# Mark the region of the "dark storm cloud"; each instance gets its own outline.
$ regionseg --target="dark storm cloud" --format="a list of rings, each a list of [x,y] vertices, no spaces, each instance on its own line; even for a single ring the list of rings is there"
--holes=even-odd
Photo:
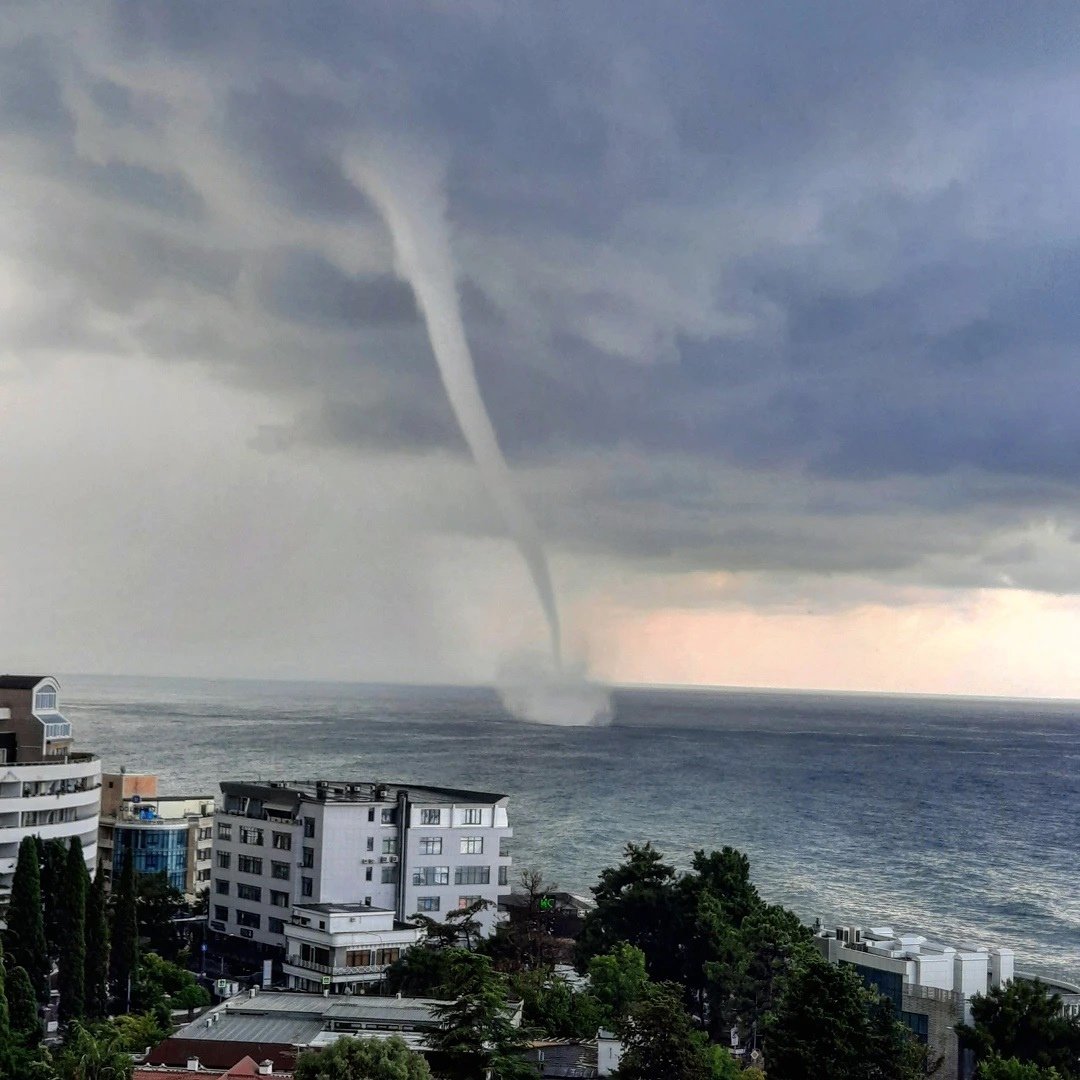
[[[1080,206],[1080,143],[1073,121],[1080,11],[1075,4],[955,3],[873,4],[527,5],[476,3],[178,4],[146,1],[88,6],[69,27],[28,6],[2,46],[0,120],[25,191],[46,180],[59,191],[33,237],[11,247],[32,276],[73,299],[60,320],[27,312],[16,340],[47,351],[101,338],[100,311],[129,318],[134,339],[159,356],[204,360],[232,379],[286,394],[320,388],[324,399],[261,440],[280,449],[301,441],[377,450],[462,451],[408,287],[396,279],[382,226],[344,168],[347,152],[375,153],[388,133],[443,157],[466,315],[482,389],[512,462],[562,476],[561,492],[535,491],[554,540],[592,551],[699,567],[883,572],[972,553],[955,580],[983,579],[1036,558],[1021,538],[978,557],[986,537],[1020,531],[1038,514],[1072,515],[1080,460]],[[606,455],[623,455],[634,467],[601,468]]]

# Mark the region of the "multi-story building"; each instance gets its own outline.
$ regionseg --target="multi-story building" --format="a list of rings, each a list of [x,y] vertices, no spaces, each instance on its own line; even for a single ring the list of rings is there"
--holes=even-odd
[[[507,796],[494,793],[400,784],[323,781],[222,782],[223,804],[215,818],[209,929],[283,954],[286,927],[295,905],[356,903],[390,911],[399,923],[418,912],[440,921],[450,911],[486,900],[490,904],[478,914],[482,932],[489,932],[498,918],[497,896],[507,888],[509,871]]]
[[[950,945],[932,941],[919,934],[895,934],[891,927],[860,928],[851,925],[819,930],[815,939],[822,954],[832,963],[852,965],[869,985],[891,1001],[897,1018],[907,1025],[921,1042],[945,1059],[939,1075],[943,1078],[965,1080],[973,1073],[971,1054],[959,1046],[955,1028],[958,1023],[971,1023],[971,999],[977,994],[986,994],[989,988],[1007,983],[1014,978],[1014,955],[1011,949],[960,944]]]
[[[423,936],[422,928],[396,921],[392,911],[359,904],[302,904],[294,907],[291,922],[285,923],[286,952],[282,967],[290,990],[348,992],[363,985],[379,983],[385,975],[387,968],[405,952],[419,943]]]
[[[30,834],[45,839],[79,837],[88,869],[92,874],[96,865],[101,775],[100,763],[95,755],[73,751],[72,726],[59,711],[59,683],[49,676],[0,676],[0,907],[6,907],[21,841]]]
[[[165,872],[171,885],[191,901],[210,884],[214,795],[166,796],[158,794],[157,775],[122,772],[102,775],[101,815],[99,829],[99,858],[107,888],[111,889],[112,881],[120,875],[126,853],[131,851],[134,872],[145,874]]]

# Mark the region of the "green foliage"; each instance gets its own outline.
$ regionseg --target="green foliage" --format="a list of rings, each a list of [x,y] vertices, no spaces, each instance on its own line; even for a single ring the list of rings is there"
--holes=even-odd
[[[349,1037],[341,1038],[323,1051],[307,1051],[299,1056],[294,1070],[295,1080],[430,1080],[432,1074],[423,1056],[411,1050],[401,1038],[396,1036],[385,1040],[363,1040]]]
[[[815,953],[807,953],[785,979],[775,1011],[767,1028],[766,1056],[769,1080],[801,1080],[808,1076],[827,1076],[832,1080],[864,1080],[872,1075],[897,1080],[914,1080],[925,1075],[925,1054],[906,1030],[893,1018],[890,1003],[870,994],[858,974],[852,968],[833,966]]]
[[[543,1035],[551,1038],[592,1039],[603,1024],[602,1011],[598,1001],[589,993],[575,991],[566,980],[557,976],[550,969],[518,972],[509,978],[510,991],[523,1002],[523,1024]]]
[[[184,1008],[191,1010],[210,1004],[210,997],[207,991],[199,985],[194,975],[189,971],[166,960],[154,953],[147,952],[141,956],[134,981],[133,994],[133,1005],[140,1010],[151,1010],[163,1006],[166,1011]]]
[[[599,1005],[601,1025],[613,1030],[629,1015],[631,1007],[645,996],[649,985],[644,956],[641,949],[622,942],[605,954],[593,957],[588,966],[590,992]]]
[[[23,967],[30,979],[38,1002],[45,1003],[48,999],[51,968],[44,931],[39,858],[40,850],[37,838],[31,836],[23,839],[20,845],[6,920],[5,947],[12,960],[11,966]]]
[[[1061,1074],[1053,1067],[1045,1069],[1034,1064],[1021,1062],[1014,1058],[1006,1059],[996,1056],[987,1058],[980,1064],[977,1074],[978,1080],[1061,1080]]]
[[[138,962],[138,934],[135,877],[130,849],[125,854],[120,877],[114,889],[112,910],[110,968],[110,980],[114,997],[120,1007],[119,1011],[128,1011]]]
[[[1040,982],[1014,979],[1004,987],[993,987],[986,996],[977,996],[972,1003],[973,1026],[957,1028],[961,1038],[973,1049],[980,1066],[992,1058],[1013,1059],[1022,1064],[1031,1064],[1043,1069],[1056,1068],[1063,1080],[1074,1080],[1080,1076],[1080,1023],[1075,1019],[1062,1017],[1060,996],[1047,992],[1047,987]]]
[[[56,906],[61,910],[64,924],[64,932],[60,942],[58,969],[58,981],[60,994],[59,1007],[60,1019],[64,1022],[83,1018],[85,1013],[86,901],[89,882],[81,842],[78,837],[72,837],[66,853],[64,869],[62,899]]]
[[[138,1054],[144,1053],[148,1047],[152,1047],[160,1042],[170,1034],[171,1025],[161,1023],[161,1017],[152,1012],[127,1014],[117,1017],[111,1022],[118,1035],[121,1047],[128,1052]]]
[[[429,1036],[429,1044],[436,1053],[437,1072],[453,1080],[471,1080],[484,1077],[489,1068],[502,1080],[534,1076],[533,1069],[515,1054],[523,1045],[522,1033],[512,1023],[505,977],[494,971],[489,957],[455,949],[449,983],[456,997],[435,1009],[442,1026]]]
[[[85,938],[86,946],[84,992],[85,1009],[87,1017],[93,1020],[105,1018],[108,1008],[109,933],[107,901],[102,870],[100,864],[87,897],[85,923]]]
[[[424,945],[410,949],[388,968],[386,974],[386,985],[389,993],[399,993],[407,997],[426,997],[448,999],[456,996],[452,981],[452,974],[462,955],[468,955],[466,951],[452,947],[432,947]]]
[[[31,1046],[40,1043],[43,1032],[38,1003],[34,990],[26,970],[21,967],[9,968],[6,980],[6,993],[10,1030],[15,1038],[21,1040],[24,1045]]]
[[[717,1070],[719,1065],[702,1034],[694,1029],[693,1022],[683,1006],[680,988],[672,984],[660,983],[649,987],[643,999],[635,1003],[621,1029],[624,1049],[618,1075],[625,1080],[661,1080],[668,1077],[677,1077],[681,1080],[710,1080],[715,1076],[724,1077]]]
[[[167,874],[162,871],[152,874],[135,874],[136,920],[140,945],[172,962],[178,961],[183,941],[174,919],[186,912],[186,904],[182,893],[170,885]]]
[[[54,960],[59,957],[62,943],[66,934],[64,909],[67,867],[67,848],[62,840],[54,838],[41,844],[41,888],[43,903],[43,921],[48,953]]]
[[[76,1021],[71,1024],[64,1045],[53,1056],[51,1062],[41,1073],[42,1080],[130,1080],[133,1070],[133,1063],[129,1054],[124,1050],[118,1032],[110,1025],[100,1025],[93,1029],[88,1028]]]

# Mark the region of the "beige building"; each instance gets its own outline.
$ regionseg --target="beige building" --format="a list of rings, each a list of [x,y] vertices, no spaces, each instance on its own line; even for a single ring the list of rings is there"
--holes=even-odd
[[[108,889],[121,872],[125,855],[130,850],[135,872],[146,874],[165,872],[171,885],[183,893],[189,902],[210,885],[214,800],[213,795],[169,796],[159,794],[156,774],[103,773],[100,823],[98,844],[101,864]]]

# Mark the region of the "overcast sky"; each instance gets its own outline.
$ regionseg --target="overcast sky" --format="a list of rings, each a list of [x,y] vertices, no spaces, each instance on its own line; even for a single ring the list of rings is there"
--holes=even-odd
[[[519,653],[546,645],[541,609],[454,423],[410,287],[396,276],[390,234],[346,165],[404,145],[424,157],[446,194],[466,327],[490,415],[548,547],[572,656],[599,679],[1080,696],[1080,295],[1080,4],[1000,2],[511,3],[506,0],[80,3],[7,4],[0,26],[0,668],[56,671],[483,681]]]

